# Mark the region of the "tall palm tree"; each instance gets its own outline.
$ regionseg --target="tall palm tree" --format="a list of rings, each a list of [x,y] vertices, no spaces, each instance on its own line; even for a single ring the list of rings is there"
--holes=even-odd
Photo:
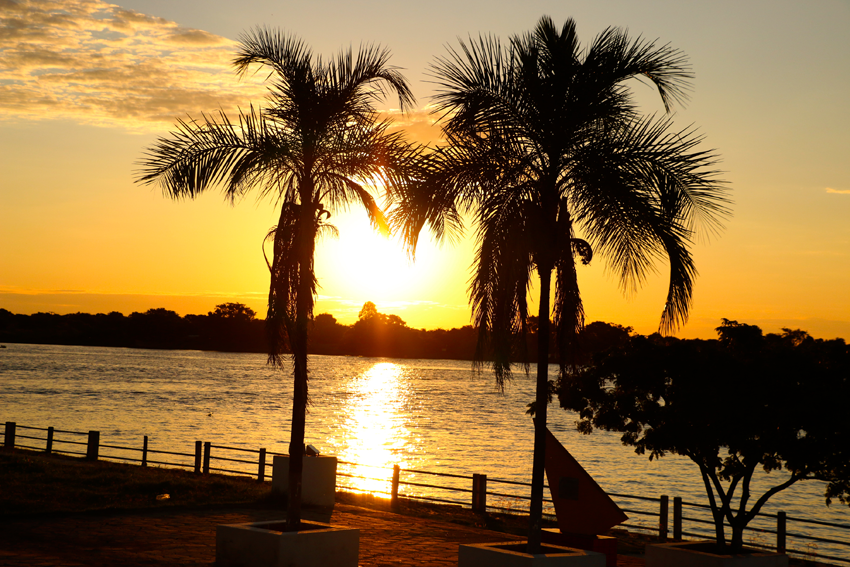
[[[431,154],[418,184],[396,195],[391,222],[399,226],[413,251],[421,228],[427,224],[439,238],[458,234],[465,214],[471,215],[476,226],[477,250],[469,289],[474,322],[479,331],[478,360],[489,359],[500,387],[511,377],[511,366],[520,356],[529,322],[527,299],[535,272],[539,281],[538,346],[529,544],[531,553],[539,549],[543,491],[545,434],[550,389],[548,378],[551,276],[555,273],[553,317],[563,379],[567,374],[576,338],[585,321],[577,280],[576,262],[588,263],[596,251],[608,261],[626,291],[638,287],[656,260],[666,257],[671,267],[669,289],[659,328],[667,333],[687,321],[696,270],[689,249],[699,224],[716,230],[727,211],[727,194],[711,169],[716,156],[696,148],[701,138],[691,129],[672,131],[670,119],[641,116],[626,82],[637,77],[655,87],[666,109],[684,99],[690,75],[682,52],[629,36],[613,27],[602,32],[585,51],[580,48],[573,19],[558,29],[550,18],[543,17],[532,33],[513,37],[505,48],[495,37],[479,37],[438,59],[430,71],[438,87],[434,97],[446,142]]]
[[[255,187],[262,196],[271,196],[280,208],[279,222],[266,237],[273,251],[267,261],[271,274],[267,321],[270,363],[279,367],[287,345],[292,353],[294,384],[290,448],[288,522],[291,530],[299,527],[306,406],[308,402],[307,342],[317,283],[314,267],[315,240],[324,231],[336,232],[327,222],[330,215],[355,203],[363,206],[376,229],[387,230],[386,220],[369,189],[379,184],[392,189],[402,183],[406,159],[413,150],[398,134],[387,133],[388,122],[379,120],[373,104],[387,94],[395,92],[404,111],[415,101],[406,81],[397,69],[388,65],[389,51],[375,47],[362,47],[356,54],[350,49],[327,61],[317,57],[297,38],[266,29],[257,29],[243,36],[234,66],[241,76],[257,65],[269,73],[267,106],[240,113],[235,123],[222,112],[217,116],[179,122],[176,130],[147,150],[137,181],[160,184],[167,195],[175,199],[193,198],[210,188],[219,186],[232,203]]]

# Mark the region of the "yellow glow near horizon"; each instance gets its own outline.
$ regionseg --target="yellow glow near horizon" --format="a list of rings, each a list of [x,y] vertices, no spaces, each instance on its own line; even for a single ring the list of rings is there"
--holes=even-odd
[[[347,433],[344,446],[339,455],[340,460],[365,465],[350,472],[370,479],[352,478],[351,485],[364,492],[385,496],[390,492],[390,480],[379,480],[387,472],[379,469],[391,469],[396,463],[403,468],[408,464],[401,459],[402,450],[410,434],[403,422],[407,395],[401,383],[402,367],[391,362],[381,362],[371,367],[353,380],[354,390],[351,404],[346,405],[339,429]]]

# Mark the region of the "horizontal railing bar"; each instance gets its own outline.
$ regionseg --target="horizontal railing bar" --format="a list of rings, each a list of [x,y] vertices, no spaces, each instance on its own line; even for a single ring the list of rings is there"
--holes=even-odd
[[[437,476],[442,476],[446,477],[459,478],[467,480],[472,480],[473,477],[469,476],[449,473],[445,473],[425,471],[412,469],[400,469],[400,472],[404,472],[421,474],[425,474]]]
[[[452,487],[431,485],[422,483],[406,482],[399,481],[399,485],[414,486],[419,487],[430,488],[459,492],[471,493],[474,492],[470,489],[456,488]]]
[[[337,473],[337,476],[342,476],[350,478],[356,478],[364,480],[372,481],[377,482],[387,483],[391,482],[391,479],[383,478],[368,477],[359,475],[355,475],[344,473]]]
[[[253,465],[257,465],[257,461],[249,461],[241,459],[235,459],[215,456],[211,456],[211,460],[222,461],[235,462]]]
[[[362,467],[377,468],[386,470],[391,471],[392,469],[387,467],[376,465],[365,464],[361,464],[350,462],[338,460],[337,463],[340,464],[349,465],[358,467]]]
[[[45,438],[32,436],[20,435],[16,435],[16,438],[23,439],[39,440],[44,441],[47,439]]]
[[[247,452],[255,453],[259,454],[260,450],[241,448],[229,447],[227,446],[211,445],[211,448],[215,448],[234,451]]]
[[[487,491],[487,495],[500,496],[498,497],[512,498],[524,500],[531,500],[530,496],[519,495],[500,493]],[[488,481],[489,483],[489,478]]]
[[[100,459],[106,459],[124,461],[138,462],[142,462],[142,459],[135,458],[129,457],[123,457],[108,455],[100,455]]]
[[[682,504],[683,508],[688,506],[698,508],[711,510],[711,506],[706,504],[702,504],[687,502],[683,501]]]
[[[698,523],[711,525],[713,526],[715,525],[714,521],[710,520],[706,520],[698,518],[687,517],[683,516],[682,519],[683,522],[686,521]]]
[[[641,515],[658,517],[661,514],[657,512],[649,512],[638,510],[631,509],[621,508],[622,511],[627,513],[631,513]]]
[[[78,445],[87,445],[87,442],[74,441],[70,441],[59,439],[54,439],[54,443],[60,443]]]
[[[148,453],[167,454],[171,455],[191,457],[195,457],[195,453],[189,453],[175,452],[164,450],[160,450],[148,449]]]
[[[43,431],[47,431],[50,429],[48,428],[43,428],[28,426],[17,424],[16,423],[16,428],[19,429],[26,429]]]
[[[531,484],[529,483],[514,481],[492,478],[488,478],[487,481],[489,483],[495,483],[515,485],[518,486],[531,487]]]
[[[67,430],[54,429],[54,433],[60,433],[77,435],[81,435],[83,436],[88,435],[88,432],[69,431]]]
[[[463,506],[465,503],[458,501],[437,498],[431,497],[420,496],[408,495],[401,495],[400,493],[399,497],[403,497],[411,499],[432,501],[450,504],[454,504]]]
[[[100,444],[99,446],[102,448],[107,448],[120,450],[131,451],[143,452],[144,449],[134,447],[116,446],[112,445]]]
[[[792,521],[810,524],[820,525],[828,527],[832,527],[850,530],[850,525],[834,523],[817,520],[812,520],[793,517],[785,517],[788,522]]]
[[[744,529],[755,532],[772,534],[776,534],[776,531],[765,528],[754,526],[748,526]],[[724,526],[732,527],[728,523],[724,519]],[[713,523],[713,521],[709,523]]]
[[[657,498],[649,497],[633,495],[629,495],[613,493],[607,493],[611,497],[616,497],[634,499],[642,500],[647,501],[657,502],[661,499]]]

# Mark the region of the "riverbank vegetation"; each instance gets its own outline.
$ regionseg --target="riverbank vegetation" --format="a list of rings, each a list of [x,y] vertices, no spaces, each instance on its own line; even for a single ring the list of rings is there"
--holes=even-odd
[[[60,315],[52,313],[16,314],[0,308],[0,343],[20,343],[168,349],[183,349],[267,353],[265,321],[257,318],[253,310],[241,303],[224,303],[205,315],[187,315],[182,317],[175,312],[161,308],[124,315],[118,312],[93,314],[79,313]],[[379,313],[372,302],[367,301],[354,325],[343,325],[328,313],[316,315],[311,322],[309,350],[311,354],[342,355],[380,357],[473,360],[478,334],[470,325],[459,328],[427,330],[411,328],[398,315]],[[590,353],[628,336],[629,328],[598,322],[588,325],[583,334]],[[532,318],[528,340],[530,355],[535,353],[536,318]]]

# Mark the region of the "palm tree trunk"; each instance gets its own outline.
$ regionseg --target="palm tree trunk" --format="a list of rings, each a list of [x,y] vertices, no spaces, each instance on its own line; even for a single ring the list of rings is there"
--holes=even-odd
[[[549,318],[549,305],[551,268],[539,267],[538,271],[541,285],[538,316],[538,346],[534,430],[534,449],[532,475],[532,485],[529,518],[528,552],[534,554],[539,553],[541,544],[542,512],[544,489],[546,432],[548,397],[548,365],[550,325]]]
[[[314,211],[310,208],[302,206],[300,237],[301,242],[296,248],[300,257],[299,266],[299,277],[296,306],[295,336],[291,338],[294,370],[294,386],[289,453],[289,495],[287,515],[287,527],[291,530],[297,530],[300,525],[304,451],[305,443],[306,408],[308,400],[308,374],[307,363],[308,325],[313,299],[313,256],[315,244]]]
[[[291,424],[291,435],[289,449],[289,475],[287,524],[290,529],[295,530],[300,526],[302,482],[307,396],[308,392],[307,383],[307,325],[302,323],[302,318],[306,324],[306,313],[302,316],[303,311],[301,297],[303,290],[303,285],[297,301],[296,314],[296,336],[292,338],[292,345],[294,369],[294,389]]]

